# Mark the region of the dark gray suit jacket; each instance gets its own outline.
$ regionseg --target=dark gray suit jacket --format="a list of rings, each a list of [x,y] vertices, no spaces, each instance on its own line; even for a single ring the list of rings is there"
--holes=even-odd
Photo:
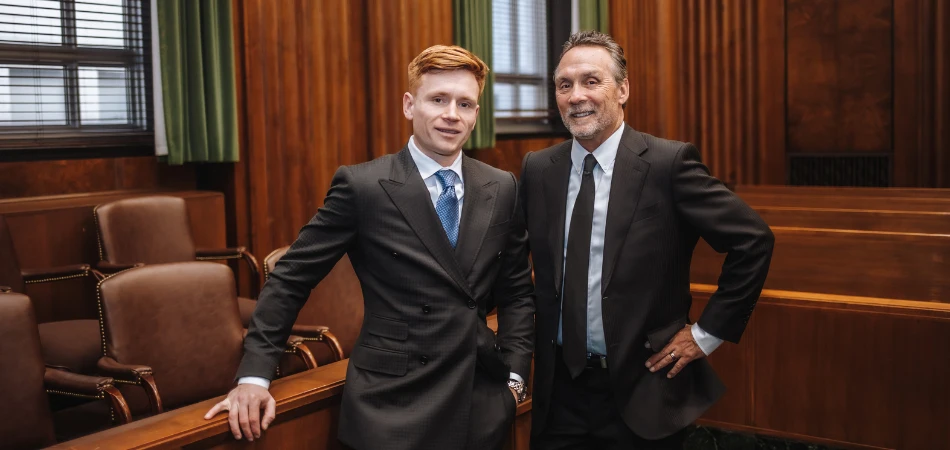
[[[471,415],[496,414],[503,416],[493,423],[503,428],[514,418],[514,401],[506,385],[510,370],[528,380],[533,346],[534,297],[515,176],[463,155],[462,169],[465,194],[457,249],[451,248],[424,183],[406,147],[401,152],[337,170],[324,203],[276,267],[262,291],[249,330],[238,376],[272,377],[291,327],[311,290],[346,252],[363,288],[365,315],[359,338],[351,354],[341,408],[339,439],[357,449],[461,449],[472,446],[481,430],[470,430],[470,424],[485,423],[485,418]],[[491,411],[473,409],[476,386],[490,386]],[[497,307],[498,337],[486,326],[486,314]]]
[[[613,171],[607,215],[602,274],[602,307],[609,373],[614,395],[624,420],[635,433],[647,439],[661,439],[689,425],[719,398],[724,388],[705,358],[691,363],[673,379],[666,379],[668,368],[651,374],[644,366],[652,352],[643,345],[649,340],[653,351],[659,351],[687,323],[691,302],[689,279],[691,255],[700,236],[718,251],[728,253],[717,289],[698,321],[704,330],[724,340],[738,342],[761,291],[768,270],[774,237],[760,216],[707,172],[694,145],[652,137],[625,126]],[[520,180],[534,266],[537,298],[537,338],[532,435],[544,430],[552,389],[563,270],[564,228],[572,141],[568,141],[525,156]]]

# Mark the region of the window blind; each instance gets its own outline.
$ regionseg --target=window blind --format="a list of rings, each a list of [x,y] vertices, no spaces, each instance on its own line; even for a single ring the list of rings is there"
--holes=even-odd
[[[151,91],[149,0],[0,0],[0,147],[61,147],[99,145],[125,145],[150,141]]]
[[[550,75],[548,71],[548,24],[546,0],[493,0],[492,16],[493,56],[495,114],[496,120],[521,121],[544,121],[551,115],[549,103]]]

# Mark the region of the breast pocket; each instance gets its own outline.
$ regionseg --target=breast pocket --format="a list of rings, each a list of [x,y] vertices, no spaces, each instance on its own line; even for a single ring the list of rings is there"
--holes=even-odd
[[[637,222],[649,219],[658,215],[661,210],[661,206],[662,202],[658,202],[651,205],[642,208],[638,208],[634,216],[633,222]]]
[[[504,222],[492,225],[487,229],[485,236],[485,240],[495,237],[506,235],[510,232],[510,221],[506,221]]]

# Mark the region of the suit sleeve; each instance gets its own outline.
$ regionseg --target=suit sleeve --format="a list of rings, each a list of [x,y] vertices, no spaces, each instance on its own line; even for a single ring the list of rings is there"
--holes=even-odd
[[[349,169],[344,166],[339,168],[334,176],[324,203],[307,225],[302,228],[296,240],[274,269],[259,295],[258,302],[250,323],[244,345],[244,354],[236,378],[252,376],[272,379],[279,360],[298,314],[315,286],[326,276],[355,240],[357,232],[357,215],[356,196]]]
[[[531,269],[528,257],[527,234],[517,181],[510,175],[515,193],[515,207],[512,213],[510,233],[493,290],[493,296],[496,302],[498,323],[497,344],[500,348],[504,359],[511,371],[519,375],[524,380],[528,380],[534,346],[534,319],[535,307],[534,289],[531,277]]]
[[[770,263],[774,242],[773,232],[756,212],[709,173],[708,169],[701,161],[698,149],[693,144],[684,144],[677,152],[671,171],[673,197],[677,213],[687,221],[716,252],[727,254],[723,265],[716,292],[712,295],[698,322],[702,329],[720,339],[737,343],[742,335],[763,287]]]

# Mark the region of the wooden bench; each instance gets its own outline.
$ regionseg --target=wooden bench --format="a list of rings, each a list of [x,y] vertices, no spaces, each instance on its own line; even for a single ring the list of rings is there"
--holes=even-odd
[[[764,185],[738,185],[734,191],[740,195],[751,194],[782,195],[828,196],[849,197],[930,198],[950,199],[950,189],[924,188],[892,188],[870,187],[840,187],[806,186]]]
[[[775,206],[756,206],[752,206],[770,226],[871,231],[902,232],[933,234],[950,234],[950,212],[861,210],[853,209]]]
[[[776,239],[770,268],[765,287],[771,289],[940,302],[950,302],[950,234],[930,234],[837,230],[772,226]],[[691,282],[716,285],[724,258],[701,240],[694,253],[691,269]]]
[[[728,389],[723,398],[700,420],[700,424],[750,433],[773,435],[840,448],[924,450],[950,449],[950,428],[946,425],[950,412],[950,358],[944,357],[950,338],[950,304],[772,290],[763,292],[739,345],[725,343],[711,355],[710,361]],[[716,287],[712,285],[692,284],[694,302],[691,317],[698,318]]]

